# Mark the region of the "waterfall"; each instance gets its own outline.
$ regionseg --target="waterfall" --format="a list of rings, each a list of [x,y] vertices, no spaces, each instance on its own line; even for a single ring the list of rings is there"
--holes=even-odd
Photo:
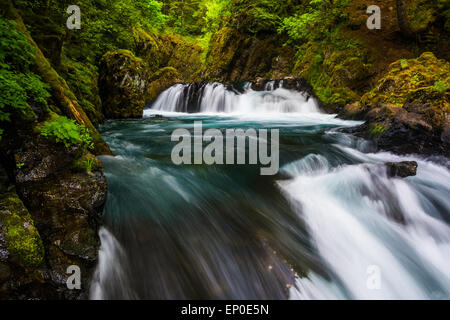
[[[101,244],[98,267],[91,288],[91,297],[95,299],[443,299],[450,298],[450,164],[448,159],[436,157],[432,159],[409,155],[399,156],[385,152],[374,153],[371,142],[340,132],[337,128],[358,125],[362,122],[343,120],[320,111],[310,89],[298,80],[275,80],[229,85],[210,83],[178,84],[164,91],[140,120],[107,121],[102,128],[102,135],[117,157],[102,157],[108,182],[108,198],[104,213],[105,227],[100,232]],[[200,165],[175,165],[170,157],[174,144],[170,136],[175,129],[182,128],[194,133],[194,121],[203,121],[205,128],[279,129],[280,175],[262,178],[258,166]],[[402,179],[387,175],[386,162],[416,161],[418,165],[417,175]]]
[[[125,272],[125,267],[127,264],[124,250],[113,234],[105,228],[100,228],[99,235],[101,242],[101,246],[99,253],[98,265],[91,284],[90,291],[90,296],[92,300],[98,300],[113,299],[117,296],[128,299],[133,299],[136,297],[129,288],[129,278]]]
[[[262,91],[254,90],[252,83],[244,83],[241,89],[231,88],[219,83],[191,84],[179,84],[175,85],[163,92],[150,108],[144,112],[144,116],[148,115],[156,111],[191,113],[235,113],[239,114],[266,113],[316,113],[320,112],[317,101],[308,92],[291,90],[284,88],[282,81],[270,81],[265,83]]]

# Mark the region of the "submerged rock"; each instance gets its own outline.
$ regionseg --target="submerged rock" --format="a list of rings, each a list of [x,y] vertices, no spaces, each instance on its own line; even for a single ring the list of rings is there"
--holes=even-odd
[[[405,161],[403,162],[388,162],[385,164],[387,168],[387,173],[389,177],[398,177],[405,178],[411,176],[416,176],[417,173],[418,163],[414,161]]]

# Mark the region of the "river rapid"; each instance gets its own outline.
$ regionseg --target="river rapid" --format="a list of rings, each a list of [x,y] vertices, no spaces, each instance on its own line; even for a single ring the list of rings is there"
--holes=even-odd
[[[241,91],[232,90],[218,83],[209,83],[193,94],[190,85],[176,85],[166,90],[150,108],[145,110],[142,120],[111,120],[101,127],[101,134],[117,156],[102,157],[109,186],[108,198],[104,213],[104,226],[100,232],[101,244],[98,267],[91,286],[91,299],[450,299],[450,161],[445,158],[427,159],[418,155],[400,156],[384,152],[376,152],[368,141],[340,132],[339,128],[355,126],[361,122],[342,120],[321,111],[313,97],[269,83],[263,91],[255,91],[246,83]],[[174,165],[171,159],[171,152],[176,143],[170,140],[174,129],[184,128],[193,133],[194,121],[202,121],[203,129],[279,129],[279,174],[262,177],[259,165]],[[388,177],[384,162],[413,160],[419,163],[417,175],[403,179]]]

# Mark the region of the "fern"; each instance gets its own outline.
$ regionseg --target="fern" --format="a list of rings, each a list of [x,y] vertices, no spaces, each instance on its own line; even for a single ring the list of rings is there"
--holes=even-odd
[[[76,124],[74,120],[69,119],[63,116],[54,116],[53,119],[45,122],[40,126],[40,134],[45,137],[56,142],[62,142],[67,147],[74,145],[80,145],[87,148],[92,149],[94,148],[93,140],[88,129],[84,125],[80,125]]]

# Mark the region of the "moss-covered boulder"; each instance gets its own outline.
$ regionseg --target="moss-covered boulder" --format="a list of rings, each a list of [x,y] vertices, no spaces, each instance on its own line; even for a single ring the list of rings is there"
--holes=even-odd
[[[27,209],[16,194],[11,192],[0,195],[0,233],[2,234],[0,242],[0,262],[11,262],[28,269],[33,269],[42,265],[44,261],[44,249],[41,238]]]
[[[109,52],[104,55],[100,61],[99,74],[99,88],[103,111],[106,118],[114,119],[129,118],[141,118],[145,104],[145,92],[147,87],[148,81],[146,66],[142,59],[136,57],[131,51],[125,50],[116,50],[118,51]]]
[[[450,63],[444,60],[439,60],[431,53],[424,53],[416,59],[400,60],[393,63],[385,76],[380,79],[376,87],[361,98],[360,104],[362,108],[368,111],[366,118],[368,122],[364,127],[366,136],[376,141],[381,148],[407,154],[412,152],[449,154],[447,134],[449,126],[450,98]]]
[[[362,97],[361,102],[366,105],[379,105],[388,103],[393,105],[402,106],[417,102],[430,103],[440,110],[448,109],[450,91],[450,62],[437,59],[432,52],[427,52],[415,59],[402,59],[391,64],[386,75],[381,78],[375,88]]]

